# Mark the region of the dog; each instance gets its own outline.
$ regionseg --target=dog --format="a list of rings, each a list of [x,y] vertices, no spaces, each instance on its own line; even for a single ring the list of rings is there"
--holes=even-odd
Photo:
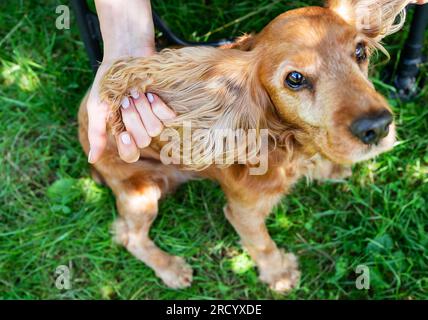
[[[260,280],[278,292],[288,292],[298,284],[300,276],[297,259],[294,255],[278,248],[267,232],[265,220],[272,208],[302,176],[320,180],[347,177],[350,173],[350,165],[372,158],[393,148],[395,141],[395,128],[392,112],[385,99],[377,92],[368,78],[369,60],[375,49],[384,50],[380,43],[384,37],[398,30],[403,24],[404,9],[409,1],[391,0],[331,0],[323,7],[307,7],[285,12],[273,20],[258,34],[244,36],[224,48],[194,47],[167,49],[150,57],[122,59],[114,64],[103,79],[100,95],[110,106],[108,146],[101,160],[93,165],[93,172],[112,189],[115,196],[119,217],[113,225],[116,240],[137,258],[149,266],[169,288],[184,288],[192,283],[192,269],[183,258],[171,255],[160,249],[149,237],[149,230],[158,213],[158,201],[181,184],[191,179],[204,178],[213,179],[219,183],[227,198],[224,214],[239,235],[243,245],[257,265]],[[165,122],[165,130],[173,129],[182,137],[185,123],[190,121],[192,134],[204,129],[207,138],[193,143],[191,150],[203,150],[212,157],[231,156],[232,163],[218,165],[208,163],[203,156],[190,159],[183,151],[171,158],[182,162],[162,163],[162,151],[169,143],[159,138],[153,139],[149,147],[142,150],[139,161],[130,164],[120,160],[114,138],[126,129],[121,119],[120,105],[123,98],[128,96],[131,88],[154,93],[176,112],[177,118]],[[218,151],[215,144],[221,140],[215,132],[219,128],[248,131],[254,129],[258,139],[264,129],[268,131],[268,166],[263,174],[251,174],[255,163],[239,163],[237,145]],[[85,152],[89,151],[86,97],[81,104],[79,112],[79,138]],[[243,151],[252,152],[250,145],[244,143]],[[184,145],[182,141],[174,144],[177,148]],[[170,150],[163,155],[170,155]]]

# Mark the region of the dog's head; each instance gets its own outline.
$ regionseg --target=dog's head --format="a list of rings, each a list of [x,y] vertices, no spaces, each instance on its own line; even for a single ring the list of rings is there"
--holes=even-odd
[[[243,39],[239,44],[241,50],[256,51],[259,57],[258,76],[281,118],[302,130],[305,141],[317,151],[336,163],[352,163],[368,159],[392,148],[395,141],[395,129],[391,110],[386,101],[374,88],[368,77],[369,58],[374,48],[381,47],[379,43],[385,36],[397,30],[402,25],[394,23],[408,1],[392,0],[334,0],[329,2],[326,8],[311,7],[294,10],[284,13],[274,20],[256,36]]]

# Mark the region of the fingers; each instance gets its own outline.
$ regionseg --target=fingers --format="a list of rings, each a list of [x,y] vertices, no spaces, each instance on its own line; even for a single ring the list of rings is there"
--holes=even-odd
[[[105,148],[107,140],[106,135],[106,124],[107,112],[108,108],[106,104],[94,102],[89,99],[87,108],[88,114],[88,136],[90,149],[89,150],[88,158],[88,162],[93,164],[98,161],[102,154]]]
[[[159,135],[163,129],[163,125],[161,120],[168,120],[173,119],[176,115],[159,97],[151,93],[147,93],[147,98],[144,94],[140,94],[135,90],[131,90],[130,92],[131,98],[125,97],[122,103],[122,118],[127,131],[130,133],[138,148],[145,148],[150,144],[151,138]]]
[[[149,102],[144,94],[141,94],[138,98],[134,100],[135,106],[140,116],[149,136],[154,137],[158,136],[161,132],[163,128],[161,121],[156,117],[152,110],[152,108]]]
[[[122,103],[122,118],[125,125],[127,131],[130,133],[138,148],[142,148],[146,147],[151,143],[151,139],[141,119],[140,115],[135,106],[134,101],[135,100],[125,97]]]
[[[116,136],[116,141],[120,158],[124,161],[130,163],[136,162],[139,158],[140,157],[140,153],[135,142],[134,141],[130,133],[126,131],[123,132]]]
[[[139,149],[149,146],[152,137],[159,135],[164,127],[161,121],[172,119],[177,115],[157,96],[148,92],[147,97],[143,94],[140,95],[136,90],[131,90],[129,98],[125,97],[122,102],[121,112],[126,131],[116,136],[116,141],[120,157],[124,161],[130,163],[137,161],[140,156]],[[94,103],[90,96],[88,103],[88,114],[89,122],[88,133],[90,148],[88,159],[89,163],[95,163],[100,157],[105,148],[107,140],[106,131],[106,124],[109,107],[104,103]]]
[[[161,121],[170,120],[176,117],[176,116],[175,112],[168,107],[167,106],[157,95],[151,93],[147,93],[147,98],[149,101],[151,105],[153,113],[155,114],[157,118],[161,120]]]

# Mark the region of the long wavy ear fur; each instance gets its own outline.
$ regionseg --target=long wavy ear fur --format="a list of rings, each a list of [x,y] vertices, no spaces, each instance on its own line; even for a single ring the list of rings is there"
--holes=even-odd
[[[245,34],[236,39],[236,41],[230,44],[223,46],[224,49],[237,49],[243,51],[249,51],[253,49],[255,42],[255,37],[257,37],[253,34]]]
[[[167,49],[158,54],[148,57],[123,60],[115,63],[102,80],[101,91],[101,99],[108,102],[111,107],[110,126],[113,134],[118,134],[124,130],[120,109],[120,104],[123,98],[129,95],[130,88],[135,88],[143,92],[151,92],[156,94],[177,113],[178,118],[164,123],[167,128],[175,128],[181,135],[186,123],[190,123],[192,132],[196,135],[192,145],[192,150],[197,150],[190,155],[181,154],[181,163],[189,163],[192,170],[204,169],[212,163],[210,159],[225,158],[237,163],[244,152],[248,159],[255,156],[259,149],[227,144],[224,149],[215,148],[224,138],[218,129],[241,130],[245,132],[250,129],[254,129],[258,132],[267,127],[267,115],[271,106],[269,97],[258,82],[256,57],[250,52],[244,52],[237,50],[224,50],[212,48],[190,47],[177,50]],[[199,129],[204,129],[205,137],[198,137]],[[181,144],[178,149],[185,150]]]
[[[350,24],[356,26],[358,30],[364,34],[369,38],[376,42],[380,42],[383,38],[400,30],[404,23],[405,19],[405,8],[410,2],[410,0],[328,0],[327,6],[341,16],[346,21]]]

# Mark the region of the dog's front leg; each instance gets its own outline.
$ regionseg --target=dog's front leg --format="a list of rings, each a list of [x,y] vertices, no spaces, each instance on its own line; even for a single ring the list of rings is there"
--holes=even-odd
[[[107,179],[109,184],[116,195],[116,201],[120,217],[113,226],[116,240],[123,245],[137,258],[154,270],[157,276],[161,278],[168,287],[176,289],[190,286],[192,279],[192,268],[180,257],[171,255],[159,248],[149,236],[149,230],[158,213],[158,201],[161,195],[162,191],[161,185],[149,180],[148,174],[143,172],[121,181],[116,178]]]
[[[250,206],[242,201],[229,197],[229,201],[224,210],[226,217],[240,236],[242,243],[256,263],[258,267],[261,280],[269,285],[275,291],[284,293],[290,291],[298,283],[300,276],[296,257],[291,253],[285,253],[283,250],[279,249],[271,238],[265,224],[265,219],[278,198],[280,197],[275,197],[275,199],[266,200],[266,198],[259,200]]]

